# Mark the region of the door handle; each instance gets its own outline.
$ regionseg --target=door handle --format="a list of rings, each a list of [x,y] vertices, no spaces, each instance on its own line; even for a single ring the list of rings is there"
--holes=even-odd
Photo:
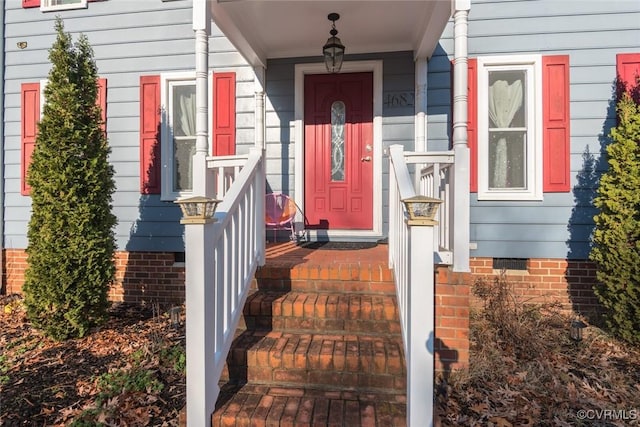
[[[371,156],[365,156],[361,158],[361,162],[370,162],[371,160]]]

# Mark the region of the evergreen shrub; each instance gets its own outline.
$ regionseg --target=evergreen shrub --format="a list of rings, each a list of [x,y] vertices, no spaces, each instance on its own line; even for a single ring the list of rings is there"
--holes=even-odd
[[[32,324],[56,340],[85,336],[90,329],[106,320],[108,307],[108,291],[115,274],[114,256],[115,244],[113,229],[116,223],[111,204],[115,185],[113,178],[114,171],[108,161],[109,149],[105,133],[102,128],[101,108],[97,105],[98,77],[92,49],[85,35],[80,35],[75,44],[70,34],[64,32],[62,20],[58,18],[55,24],[57,37],[48,55],[52,65],[45,90],[45,103],[27,180],[31,188],[32,212],[28,228],[28,266],[25,276],[24,292],[27,315]]]
[[[608,170],[601,176],[597,196],[593,203],[600,212],[594,217],[595,227],[593,238],[593,245],[590,257],[596,264],[598,285],[593,290],[605,309],[604,318],[606,324],[614,334],[631,343],[640,343],[640,78],[634,87],[626,88],[618,81],[617,126],[610,132],[611,142],[606,149],[608,157]]]

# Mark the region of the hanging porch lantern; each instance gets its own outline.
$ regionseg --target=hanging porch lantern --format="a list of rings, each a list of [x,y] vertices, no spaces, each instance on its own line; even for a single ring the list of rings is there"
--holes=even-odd
[[[324,61],[328,72],[333,73],[338,73],[342,66],[345,49],[345,47],[337,36],[338,32],[335,26],[335,22],[341,17],[338,13],[330,13],[327,18],[333,23],[330,32],[331,37],[329,37],[323,48]]]

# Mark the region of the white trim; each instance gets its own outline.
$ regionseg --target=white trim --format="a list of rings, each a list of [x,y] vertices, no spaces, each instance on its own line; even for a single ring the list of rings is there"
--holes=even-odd
[[[542,55],[514,55],[512,56],[500,56],[478,57],[478,187],[478,200],[543,200],[543,123],[542,107],[543,103],[542,94]],[[525,84],[525,96],[527,113],[526,176],[526,189],[489,189],[488,170],[488,73],[489,69],[498,70],[527,70],[527,80]]]
[[[160,86],[161,130],[161,200],[172,200],[192,194],[192,192],[174,192],[172,182],[173,179],[172,174],[173,169],[172,152],[170,148],[171,142],[169,139],[170,133],[170,120],[168,116],[170,112],[169,86],[171,82],[180,81],[192,81],[194,86],[196,85],[195,76],[195,72],[176,72],[172,73],[162,73],[160,77],[161,88]]]
[[[55,5],[50,4],[51,0],[41,0],[40,10],[43,12],[57,11],[78,9],[87,8],[87,0],[81,0],[76,3]]]
[[[372,230],[322,230],[322,235],[330,238],[343,237],[382,237],[382,116],[383,60],[372,60],[370,61],[350,61],[344,62],[341,71],[343,73],[356,72],[373,72],[373,226]],[[294,180],[295,201],[300,207],[304,207],[304,75],[309,74],[327,74],[324,63],[295,64],[295,90],[294,101],[295,105],[294,132],[294,153],[295,159]],[[299,215],[296,221],[296,229],[302,230],[304,226],[303,218]],[[316,230],[307,230],[307,234],[311,239],[315,239],[317,234]]]

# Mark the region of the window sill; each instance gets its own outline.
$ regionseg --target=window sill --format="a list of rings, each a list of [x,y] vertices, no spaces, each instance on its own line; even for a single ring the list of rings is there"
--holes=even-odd
[[[71,4],[60,5],[50,6],[41,6],[40,9],[41,12],[53,12],[69,10],[84,9],[86,9],[88,6],[86,2],[81,2],[83,3]]]

